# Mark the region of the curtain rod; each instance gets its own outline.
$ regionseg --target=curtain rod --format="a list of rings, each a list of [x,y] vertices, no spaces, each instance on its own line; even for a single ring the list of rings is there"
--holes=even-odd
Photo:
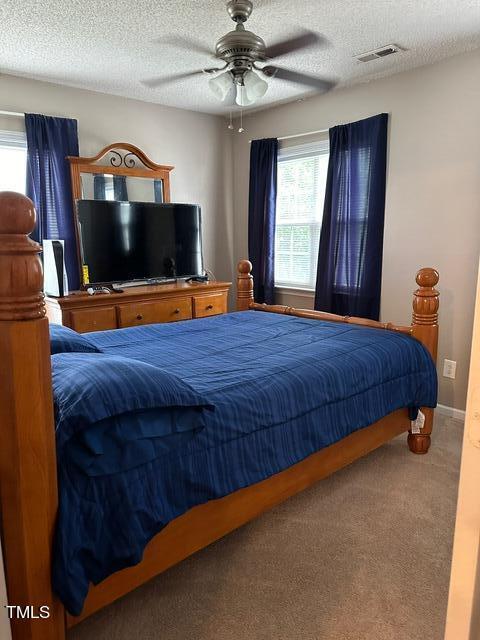
[[[5,110],[0,110],[0,116],[6,116],[19,117],[24,118],[25,114],[26,113],[20,112],[16,112]],[[49,117],[57,117],[61,118],[67,116],[46,116]],[[37,112],[32,112],[35,113]]]
[[[310,131],[308,132],[296,134],[289,135],[281,137],[279,137],[276,139],[280,141],[302,137],[323,133],[328,133],[330,129],[322,129],[320,130]],[[250,144],[253,140],[249,140]]]
[[[9,111],[4,110],[0,110],[0,116],[6,116],[21,117],[23,118],[24,117],[24,113]]]

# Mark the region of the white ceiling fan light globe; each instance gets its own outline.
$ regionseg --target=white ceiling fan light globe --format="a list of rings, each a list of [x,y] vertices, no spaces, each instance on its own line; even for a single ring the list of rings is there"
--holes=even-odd
[[[230,72],[227,71],[219,75],[212,78],[208,81],[209,87],[212,92],[218,100],[223,102],[228,95],[232,87],[232,78]]]
[[[248,97],[246,89],[244,85],[238,84],[236,88],[236,97],[235,101],[237,105],[243,107],[250,106],[255,101]]]
[[[252,71],[247,71],[245,74],[243,79],[246,92],[248,99],[253,102],[262,98],[265,94],[268,88],[268,83],[259,76],[259,75]]]

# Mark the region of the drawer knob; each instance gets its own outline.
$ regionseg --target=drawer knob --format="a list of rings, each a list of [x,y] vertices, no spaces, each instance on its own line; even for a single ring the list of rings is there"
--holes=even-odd
[[[174,311],[174,314],[178,314],[180,313],[180,309],[178,308],[177,307]]]
[[[143,318],[142,314],[137,314],[136,319],[138,320],[142,320]]]
[[[212,304],[208,304],[210,305],[207,305],[206,310],[211,310],[213,309],[213,305]]]

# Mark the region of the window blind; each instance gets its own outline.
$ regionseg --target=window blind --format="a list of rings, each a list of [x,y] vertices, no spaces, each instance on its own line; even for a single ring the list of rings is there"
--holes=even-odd
[[[328,139],[284,148],[279,151],[278,163],[275,248],[275,285],[301,289],[314,290],[316,277],[320,231],[321,227],[328,161]]]
[[[0,130],[0,147],[3,148],[21,149],[25,150],[27,146],[26,137],[25,132],[17,131],[12,131]]]

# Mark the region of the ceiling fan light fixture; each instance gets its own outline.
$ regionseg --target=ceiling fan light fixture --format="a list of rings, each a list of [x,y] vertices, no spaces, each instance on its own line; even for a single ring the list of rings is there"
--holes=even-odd
[[[224,101],[228,95],[232,87],[232,78],[230,73],[231,72],[227,71],[210,79],[208,83],[211,91],[219,101]]]
[[[246,88],[243,84],[236,84],[236,98],[235,100],[236,104],[242,107],[250,106],[255,101],[249,97],[247,93]]]
[[[252,71],[247,71],[243,78],[244,85],[246,93],[248,99],[254,102],[258,100],[264,96],[268,88],[268,83],[259,76],[259,75]]]

